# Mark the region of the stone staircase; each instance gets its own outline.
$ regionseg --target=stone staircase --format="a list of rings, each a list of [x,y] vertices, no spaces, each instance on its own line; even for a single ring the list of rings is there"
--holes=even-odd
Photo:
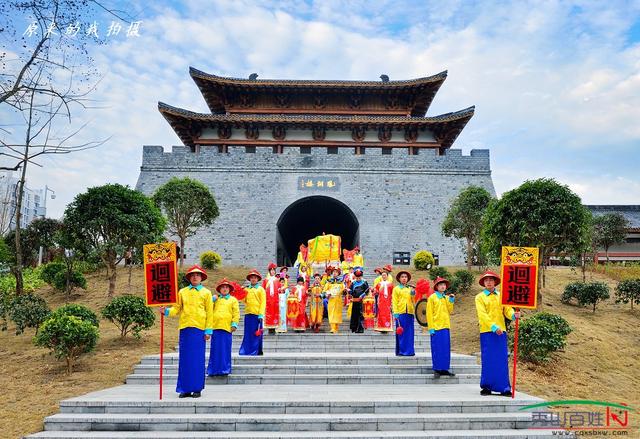
[[[165,354],[164,365],[165,394],[163,401],[158,400],[159,355],[145,356],[126,379],[126,384],[60,402],[60,413],[45,418],[44,431],[28,436],[32,438],[373,438],[535,438],[554,436],[548,431],[531,429],[531,414],[518,409],[542,400],[519,392],[515,399],[496,396],[482,397],[479,393],[479,367],[474,356],[452,354],[452,369],[457,376],[433,378],[427,335],[416,326],[416,357],[398,357],[394,356],[395,336],[367,331],[363,334],[350,334],[346,317],[339,334],[313,333],[265,334],[264,355],[252,357],[233,355],[233,373],[227,377],[208,377],[201,399],[178,399],[174,387],[177,376],[178,353]],[[233,337],[233,351],[237,353],[242,337],[242,326]]]

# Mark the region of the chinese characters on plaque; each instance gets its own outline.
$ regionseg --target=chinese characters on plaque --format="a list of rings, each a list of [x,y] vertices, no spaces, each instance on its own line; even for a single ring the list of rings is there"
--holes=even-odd
[[[143,256],[145,275],[145,298],[147,306],[166,306],[175,304],[177,300],[178,285],[176,259],[177,252],[175,243],[161,243],[144,245]]]
[[[301,190],[317,189],[322,190],[339,190],[340,186],[340,182],[339,178],[335,177],[298,177],[298,189]]]
[[[503,246],[502,251],[501,265],[502,269],[501,277],[502,279],[501,292],[502,304],[518,308],[536,309],[537,305],[538,261],[539,253],[538,248],[528,247],[511,247]]]

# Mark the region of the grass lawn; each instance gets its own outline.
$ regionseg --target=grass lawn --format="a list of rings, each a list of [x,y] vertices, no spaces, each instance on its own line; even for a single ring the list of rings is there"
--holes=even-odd
[[[549,269],[540,309],[562,315],[573,328],[565,351],[555,354],[552,362],[546,365],[519,363],[518,390],[548,399],[587,399],[626,403],[637,409],[640,405],[640,376],[637,371],[640,364],[640,311],[636,309],[632,312],[629,305],[616,305],[612,299],[599,305],[595,314],[588,308],[581,308],[560,304],[560,297],[566,283],[582,279],[580,275],[566,268]],[[71,375],[65,374],[65,364],[32,344],[33,330],[27,330],[25,334],[16,337],[11,323],[8,331],[0,333],[0,384],[4,390],[4,398],[0,405],[2,416],[0,427],[3,437],[12,438],[41,430],[44,417],[58,412],[58,401],[92,391],[121,384],[143,355],[157,353],[159,348],[159,326],[144,333],[141,340],[130,338],[121,340],[117,327],[103,319],[100,326],[100,339],[95,352],[81,357]],[[473,354],[479,352],[479,338],[473,296],[481,290],[476,282],[468,295],[458,295],[455,312],[452,318],[452,348],[455,352]],[[86,305],[97,311],[108,303],[107,290],[108,283],[103,273],[88,275],[88,290],[69,297],[47,286],[37,291],[53,309],[69,301]],[[143,282],[141,269],[134,269],[131,286],[128,286],[128,269],[122,268],[118,272],[117,294],[129,293],[142,296]],[[224,267],[212,272],[205,285],[212,289],[218,279],[225,277],[236,280],[243,279],[248,269],[241,267]],[[177,343],[177,319],[167,319],[165,330],[165,348],[171,350]],[[591,274],[592,280],[602,280],[614,287],[616,282],[603,274]],[[631,419],[634,425],[639,426],[636,413]],[[426,277],[426,272],[418,272],[417,277]]]

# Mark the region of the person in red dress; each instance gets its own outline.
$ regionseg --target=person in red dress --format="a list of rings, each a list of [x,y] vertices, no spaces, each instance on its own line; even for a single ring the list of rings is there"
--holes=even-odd
[[[384,333],[388,333],[392,331],[392,301],[393,281],[390,275],[392,267],[387,264],[381,272],[381,279],[377,284],[374,290],[377,298],[377,312],[375,330]]]
[[[297,285],[290,290],[290,295],[296,296],[298,300],[299,311],[293,323],[293,327],[294,331],[305,331],[308,326],[308,319],[306,311],[306,307],[308,296],[307,288],[304,283],[304,279],[301,275],[297,279]]]
[[[276,264],[270,263],[268,266],[268,274],[261,284],[266,293],[266,306],[264,319],[264,328],[269,330],[270,335],[271,334],[275,333],[275,329],[279,324],[280,320],[279,303],[279,293],[281,286],[278,276],[276,276]]]

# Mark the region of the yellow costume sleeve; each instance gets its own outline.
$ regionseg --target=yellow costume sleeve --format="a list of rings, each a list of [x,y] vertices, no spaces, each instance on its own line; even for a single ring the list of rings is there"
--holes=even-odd
[[[435,328],[435,315],[434,317],[435,312],[434,305],[435,305],[432,299],[432,298],[435,294],[434,292],[429,298],[427,302],[427,309],[426,313],[428,328],[431,329]]]
[[[514,313],[515,313],[514,309],[510,306],[503,306],[503,313],[505,317],[511,320],[514,320]]]
[[[232,323],[238,324],[240,319],[239,303],[235,297],[232,306]]]
[[[475,302],[478,319],[480,328],[480,332],[487,332],[491,331],[491,327],[494,323],[491,318],[487,305],[484,299],[484,293],[480,293],[476,295]]]
[[[401,297],[400,289],[396,286],[392,291],[392,310],[393,314],[399,314],[399,312]]]
[[[213,307],[212,294],[208,290],[204,297],[205,302],[206,320],[205,326],[205,330],[212,330],[213,326]]]
[[[259,295],[260,305],[260,315],[264,317],[266,310],[266,291],[261,286],[259,289],[258,297]]]
[[[169,316],[174,317],[178,315],[182,310],[182,291],[184,290],[180,289],[177,295],[177,303],[169,308]]]

